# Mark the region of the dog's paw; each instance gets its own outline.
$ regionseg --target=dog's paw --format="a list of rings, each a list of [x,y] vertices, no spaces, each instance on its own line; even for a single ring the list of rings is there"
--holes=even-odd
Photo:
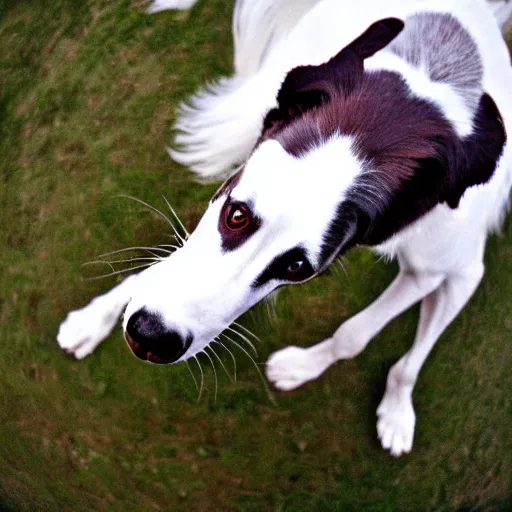
[[[73,311],[69,313],[66,319],[60,326],[57,338],[57,342],[61,348],[78,359],[82,359],[93,352],[96,347],[109,335],[118,319],[118,315],[112,315],[105,311],[102,305],[93,301],[87,306],[79,310]]]
[[[377,410],[378,421],[377,422],[377,428],[378,436],[384,449],[389,450],[390,454],[397,457],[410,452],[412,448],[413,442],[415,423],[415,415],[410,391],[400,390],[386,391],[386,392]]]
[[[320,376],[331,363],[318,354],[312,356],[311,349],[306,349],[290,346],[271,355],[266,364],[266,373],[269,380],[277,389],[284,391],[292,390],[311,380],[315,379]]]
[[[147,9],[147,12],[151,14],[165,10],[186,10],[192,7],[198,0],[154,0]]]

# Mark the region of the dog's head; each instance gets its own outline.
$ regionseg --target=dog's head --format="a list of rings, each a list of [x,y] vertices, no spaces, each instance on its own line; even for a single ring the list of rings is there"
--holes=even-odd
[[[435,103],[414,96],[399,73],[387,71],[364,71],[364,60],[385,47],[399,34],[404,25],[398,19],[385,19],[374,24],[367,31],[324,65],[296,67],[287,76],[277,96],[277,106],[267,114],[256,148],[241,170],[228,180],[215,195],[199,224],[184,246],[166,260],[140,274],[139,283],[125,312],[124,327],[129,344],[138,357],[159,363],[168,363],[189,358],[202,350],[240,315],[281,285],[302,283],[320,274],[342,253],[357,244],[380,244],[442,202],[455,209],[466,188],[489,181],[506,138],[497,105],[484,93],[474,117],[472,133],[461,140]]]

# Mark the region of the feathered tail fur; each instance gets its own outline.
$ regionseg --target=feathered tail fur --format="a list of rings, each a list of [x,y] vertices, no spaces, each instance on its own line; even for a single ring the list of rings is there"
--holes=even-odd
[[[275,103],[275,97],[280,78],[275,83],[267,77],[258,73],[270,52],[293,28],[310,9],[322,0],[237,0],[234,12],[233,24],[235,73],[232,77],[220,79],[217,83],[211,84],[180,106],[176,128],[179,134],[175,137],[173,148],[168,150],[172,159],[188,167],[201,179],[212,180],[228,176],[235,166],[245,161],[254,146],[260,130],[263,116]],[[512,15],[512,0],[487,0],[500,26],[503,31]],[[155,0],[149,8],[150,13],[165,9],[188,8],[197,0]]]
[[[235,73],[233,77],[224,78],[202,90],[180,107],[176,128],[179,132],[169,153],[174,160],[188,167],[202,179],[211,180],[226,176],[233,168],[248,157],[258,137],[264,113],[274,105],[276,90],[281,78],[277,77],[277,84],[269,83],[268,77],[259,76],[258,72],[272,48],[288,34],[305,13],[321,0],[237,0],[234,12],[233,24]]]

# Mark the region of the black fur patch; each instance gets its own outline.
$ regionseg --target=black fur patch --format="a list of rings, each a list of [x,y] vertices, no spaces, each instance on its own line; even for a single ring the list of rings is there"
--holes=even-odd
[[[303,247],[296,247],[274,258],[274,259],[253,283],[253,287],[259,287],[274,279],[286,282],[301,282],[310,278],[315,272],[308,260],[306,252]],[[292,273],[288,270],[290,265],[301,260],[303,264],[298,271]]]

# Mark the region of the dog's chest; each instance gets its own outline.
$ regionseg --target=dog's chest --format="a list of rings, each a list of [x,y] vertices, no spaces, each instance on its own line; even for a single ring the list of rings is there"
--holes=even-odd
[[[439,204],[427,214],[383,243],[373,248],[377,253],[392,259],[397,258],[403,266],[416,272],[449,273],[457,269],[461,262],[466,261],[468,253],[476,251],[482,251],[485,243],[486,229],[471,229],[471,222],[468,211],[464,209],[453,210],[444,204]]]

